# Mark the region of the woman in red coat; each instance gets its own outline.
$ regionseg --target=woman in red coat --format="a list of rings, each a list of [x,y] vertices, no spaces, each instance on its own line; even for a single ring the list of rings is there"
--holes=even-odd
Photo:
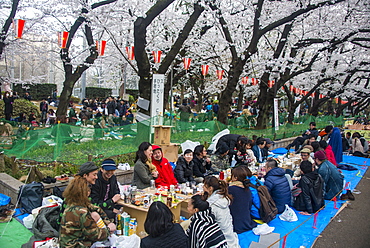
[[[155,165],[159,174],[157,180],[156,178],[155,183],[156,187],[163,186],[177,185],[177,181],[174,175],[173,169],[172,169],[171,165],[167,159],[163,157],[163,153],[161,147],[156,145],[152,146],[153,151],[152,160],[152,164]]]
[[[320,143],[320,148],[321,146],[324,150],[326,154],[327,158],[330,162],[336,166],[337,166],[337,164],[334,153],[330,144],[329,146],[328,143],[326,141],[322,140],[318,143]]]

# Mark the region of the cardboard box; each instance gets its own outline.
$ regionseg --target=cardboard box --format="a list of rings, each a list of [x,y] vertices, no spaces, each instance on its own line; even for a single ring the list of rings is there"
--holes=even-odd
[[[178,154],[180,145],[181,144],[171,143],[168,145],[160,145],[161,147],[165,158],[168,159],[169,162],[176,162],[178,158]]]
[[[166,145],[170,145],[171,128],[172,126],[153,125],[154,129],[154,142],[152,143],[159,145],[159,146]]]

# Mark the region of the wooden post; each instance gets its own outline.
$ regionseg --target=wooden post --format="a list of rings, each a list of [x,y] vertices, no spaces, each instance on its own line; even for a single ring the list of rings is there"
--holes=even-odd
[[[90,161],[91,162],[93,158],[93,155],[88,155],[88,161]]]
[[[12,173],[14,177],[18,172],[18,168],[19,169],[17,164],[16,161],[16,157],[14,156],[12,156],[11,159]]]
[[[2,151],[0,154],[0,172],[5,172],[5,167],[4,154]]]

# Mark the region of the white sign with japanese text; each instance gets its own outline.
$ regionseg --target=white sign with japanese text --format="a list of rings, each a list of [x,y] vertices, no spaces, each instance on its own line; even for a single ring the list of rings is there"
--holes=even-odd
[[[159,116],[163,116],[164,89],[165,75],[163,74],[153,74],[152,86],[151,97],[151,117]]]

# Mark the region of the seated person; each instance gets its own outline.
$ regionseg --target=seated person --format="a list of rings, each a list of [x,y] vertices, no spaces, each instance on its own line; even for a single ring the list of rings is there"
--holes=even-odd
[[[256,158],[257,162],[260,163],[264,162],[266,159],[267,158],[265,153],[264,153],[262,149],[265,147],[266,143],[265,139],[261,138],[258,138],[255,143],[255,144],[252,149]]]
[[[325,140],[321,140],[319,143],[321,148],[324,150],[327,158],[331,163],[337,166],[337,164],[334,153],[333,152],[332,148]]]
[[[324,182],[322,178],[318,172],[314,170],[313,164],[308,161],[302,161],[300,165],[301,172],[303,174],[299,182],[298,187],[300,187],[302,191],[296,198],[294,202],[294,208],[297,210],[302,211],[301,214],[306,215],[314,213],[318,210],[325,205],[324,198]]]
[[[188,239],[182,227],[178,223],[174,223],[174,218],[173,214],[169,208],[163,203],[159,201],[155,201],[150,205],[144,225],[144,229],[149,235],[141,240],[140,248],[145,248],[159,247],[164,248],[188,248]]]
[[[343,187],[343,182],[344,178],[343,176],[338,170],[335,165],[328,161],[326,155],[324,151],[318,151],[314,153],[316,166],[318,166],[318,170],[317,171],[321,176],[323,179],[325,183],[324,194],[324,199],[329,200],[330,200],[334,197],[338,196],[341,191],[342,193]]]
[[[98,206],[93,206],[88,198],[90,191],[87,180],[80,176],[76,176],[69,184],[63,194],[64,198],[64,202],[66,205],[61,219],[59,235],[61,247],[90,247],[94,242],[106,240],[110,234],[116,230],[115,224],[110,222],[105,216],[99,214],[97,210]]]
[[[229,153],[229,149],[226,144],[222,144],[216,151],[215,154],[211,155],[212,166],[212,170],[219,173],[220,172],[229,168],[230,166],[230,159],[228,153]]]
[[[318,137],[312,134],[310,134],[308,139],[306,139],[298,150],[296,150],[296,153],[300,152],[301,149],[307,145],[310,145],[314,142],[316,142],[316,138]]]
[[[265,181],[264,185],[268,188],[271,196],[275,202],[279,214],[285,210],[285,204],[291,205],[292,196],[291,192],[291,188],[287,178],[285,175],[285,171],[283,168],[279,168],[276,160],[270,159],[266,161],[266,173],[265,178],[264,176]]]
[[[228,246],[222,231],[216,221],[208,202],[203,200],[201,195],[194,195],[188,202],[187,210],[192,215],[190,218],[191,223],[186,231],[189,241],[188,248],[206,247],[223,248]]]
[[[314,161],[310,155],[311,151],[309,148],[305,148],[300,151],[302,161],[307,161],[311,162],[312,165],[314,162]],[[294,172],[294,177],[298,177],[301,176],[301,172],[300,168],[297,168]]]
[[[176,166],[174,172],[175,172],[175,176],[178,182],[178,183],[182,183],[191,182],[189,183],[195,182],[193,175],[193,170],[194,164],[192,160],[193,158],[193,153],[191,149],[186,149],[183,155],[179,157],[177,163],[176,161]]]
[[[177,181],[174,175],[174,173],[172,167],[167,159],[163,157],[163,153],[161,147],[156,145],[152,145],[153,152],[152,159],[152,163],[156,168],[158,172],[158,177],[155,181],[155,183],[156,187],[161,186],[165,186],[170,187],[170,185],[177,185]]]
[[[204,146],[205,145],[199,145],[194,148],[194,152],[195,156],[193,156],[193,160],[194,166],[193,170],[195,178],[196,181],[200,181],[197,183],[199,183],[203,182],[204,178],[207,174],[207,170],[211,170],[212,163],[211,162],[210,158],[207,158],[207,152]]]
[[[107,159],[103,161],[102,166],[98,173],[98,178],[91,188],[91,202],[96,205],[102,208],[109,218],[115,220],[116,214],[120,213],[120,209],[122,206],[117,204],[117,201],[121,199],[120,192],[116,177],[113,173],[117,170],[115,162],[111,159]]]
[[[289,151],[291,147],[295,146],[295,151],[297,151],[302,144],[303,144],[305,140],[309,139],[309,135],[313,134],[316,138],[319,134],[319,133],[317,129],[316,128],[316,123],[314,122],[310,122],[309,127],[309,129],[304,132],[301,137],[297,137],[293,142],[286,147],[287,150]]]

